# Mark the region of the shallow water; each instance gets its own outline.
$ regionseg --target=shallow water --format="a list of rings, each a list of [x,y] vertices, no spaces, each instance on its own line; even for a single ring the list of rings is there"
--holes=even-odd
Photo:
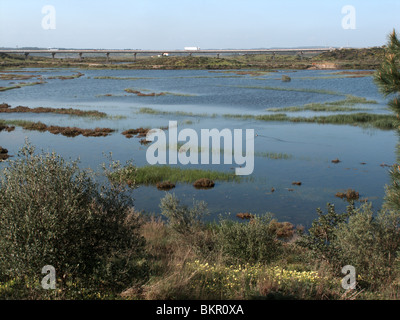
[[[349,126],[272,122],[225,118],[223,114],[269,114],[264,109],[303,105],[309,103],[342,100],[346,94],[377,100],[377,104],[359,105],[374,113],[387,113],[386,102],[379,93],[371,77],[353,78],[334,77],[337,71],[282,71],[253,76],[233,73],[185,70],[174,71],[154,70],[121,70],[27,69],[33,74],[42,75],[48,83],[0,92],[2,101],[14,106],[78,108],[84,110],[98,110],[113,116],[105,119],[81,118],[64,115],[48,114],[0,114],[1,119],[20,119],[43,122],[48,125],[75,126],[83,128],[108,127],[119,130],[108,137],[87,138],[80,136],[73,138],[19,129],[10,133],[0,132],[0,146],[7,148],[14,156],[24,143],[26,137],[39,149],[54,150],[64,156],[73,159],[80,158],[82,167],[90,167],[95,170],[100,170],[100,164],[108,161],[104,155],[112,152],[113,160],[119,160],[123,163],[130,160],[140,166],[146,164],[146,147],[142,146],[137,138],[127,139],[121,134],[123,130],[140,127],[157,128],[167,126],[170,120],[178,120],[178,129],[193,128],[198,132],[206,128],[253,129],[257,135],[255,139],[255,168],[253,174],[240,183],[228,182],[218,182],[213,190],[196,190],[190,185],[180,184],[172,191],[188,205],[194,200],[203,200],[208,203],[212,219],[220,214],[246,212],[261,214],[272,212],[278,220],[285,220],[297,224],[309,225],[316,216],[316,208],[325,208],[327,203],[334,203],[338,209],[345,209],[347,202],[335,197],[335,193],[351,188],[357,190],[362,198],[368,198],[376,209],[380,208],[384,194],[384,187],[389,181],[388,170],[382,163],[391,164],[396,161],[395,150],[398,138],[395,132]],[[138,210],[157,212],[160,198],[166,193],[153,187],[140,187],[132,192]],[[202,115],[196,116],[172,114],[143,114],[138,111],[143,107],[170,112],[180,111]],[[141,97],[124,91],[127,87],[144,92],[168,92],[167,96]],[[85,73],[84,77],[68,80],[46,79],[51,76],[70,75],[79,72]],[[199,168],[232,171],[234,165],[195,165]],[[283,153],[289,155],[289,159],[268,159],[265,153]],[[325,112],[298,112],[287,115],[303,116],[328,114]],[[282,74],[289,75],[293,80],[288,83],[281,82]],[[95,79],[95,77],[128,77],[137,79]],[[0,80],[0,86],[9,86],[14,81]],[[302,186],[292,186],[292,181],[302,181]],[[330,161],[338,157],[342,161],[336,165]],[[282,88],[286,91],[270,89],[274,88]],[[32,82],[37,80],[31,79],[24,82]],[[321,93],[321,89],[331,93]]]

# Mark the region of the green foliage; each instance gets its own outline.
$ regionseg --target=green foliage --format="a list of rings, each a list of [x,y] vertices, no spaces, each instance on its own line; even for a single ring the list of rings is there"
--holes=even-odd
[[[283,87],[262,86],[250,86],[236,85],[234,86],[229,86],[232,87],[242,88],[249,89],[268,90],[277,91],[282,91],[303,92],[307,92],[311,93],[322,94],[338,96],[343,95],[340,93],[335,91],[320,89],[303,88]]]
[[[366,61],[371,63],[378,58],[381,58],[384,54],[384,50],[380,47],[375,47],[371,48],[351,49],[349,48],[337,49],[322,53],[314,57],[314,60],[320,60],[324,61],[328,60],[330,61],[339,60],[337,61],[344,60],[358,62]]]
[[[398,39],[395,30],[389,36],[389,41],[387,47],[385,51],[385,56],[383,61],[381,65],[378,69],[375,75],[375,80],[379,87],[381,92],[386,96],[392,94],[399,94],[400,89],[400,73],[399,69],[400,49],[400,42]],[[398,115],[400,108],[395,108],[394,110]]]
[[[56,153],[46,153],[36,154],[32,146],[26,144],[19,153],[17,159],[9,161],[9,165],[3,170],[0,182],[0,281],[26,277],[30,279],[42,278],[41,271],[44,265],[54,265],[60,286],[66,290],[71,289],[68,284],[75,283],[78,287],[95,290],[106,289],[111,292],[119,291],[145,275],[143,262],[145,241],[139,234],[140,223],[137,215],[133,212],[131,199],[125,196],[119,186],[106,187],[96,184],[90,172],[79,170],[77,161],[67,162]]]
[[[391,115],[382,114],[362,113],[353,113],[349,114],[336,114],[325,116],[303,117],[292,117],[288,118],[291,122],[314,123],[326,124],[347,125],[356,125],[366,127],[372,127],[383,130],[391,130],[396,128],[396,118]]]
[[[346,99],[335,101],[330,101],[323,103],[314,103],[306,104],[302,106],[295,106],[280,108],[269,108],[265,111],[276,112],[289,112],[312,111],[316,112],[323,111],[333,112],[340,111],[356,111],[369,110],[361,107],[351,107],[358,104],[377,104],[377,101],[373,100],[367,100],[366,98],[349,95],[346,95]]]
[[[400,70],[399,72],[400,64],[400,42],[394,29],[393,31],[389,36],[388,44],[385,50],[385,55],[384,60],[374,76],[376,82],[382,94],[386,96],[391,96],[393,97],[388,104],[390,108],[397,116],[396,127],[399,131],[400,105]],[[391,184],[386,191],[386,199],[385,206],[396,211],[400,211],[400,176],[399,172],[400,168],[396,164],[390,172],[391,180]]]
[[[360,277],[361,281],[369,285],[378,286],[389,280],[392,272],[397,250],[400,246],[399,221],[400,216],[391,212],[382,212],[375,219],[370,205],[365,205],[358,209],[349,217],[348,221],[340,223],[334,233],[335,237],[334,244],[339,253],[338,257],[343,265],[351,265],[355,267],[357,273]]]
[[[338,228],[339,224],[345,222],[354,212],[354,204],[349,205],[346,212],[342,213],[337,213],[333,204],[327,204],[327,212],[325,215],[320,208],[317,209],[318,219],[314,220],[311,227],[308,231],[308,234],[303,235],[297,242],[299,246],[309,249],[311,254],[314,259],[326,261],[334,267],[332,268],[337,268],[339,262],[338,259],[339,250],[335,243],[336,237],[335,230]]]
[[[192,208],[181,204],[178,198],[173,194],[167,193],[164,198],[161,199],[160,206],[161,210],[161,214],[168,219],[169,224],[174,230],[183,235],[186,235],[192,233],[197,230],[202,226],[202,219],[207,213],[207,206],[204,202],[200,201],[195,202]]]
[[[196,169],[184,169],[177,167],[173,167],[164,165],[160,166],[151,166],[149,165],[141,167],[136,167],[132,165],[128,165],[110,175],[111,179],[119,179],[123,181],[134,181],[136,184],[153,185],[157,184],[158,182],[167,181],[174,183],[182,182],[183,183],[193,183],[197,180],[204,178],[222,181],[234,181],[239,182],[241,179],[236,176],[232,173],[208,170]]]
[[[37,85],[45,83],[46,82],[39,81],[37,82],[25,83],[11,86],[7,87],[0,87],[0,92],[5,91],[11,90],[14,89],[18,89],[22,87],[31,86]]]
[[[230,263],[246,263],[269,262],[278,257],[281,252],[281,244],[278,240],[276,234],[270,225],[271,221],[271,217],[269,215],[265,216],[255,216],[248,222],[236,222],[226,219],[221,221],[218,234],[219,245],[226,260]]]
[[[318,261],[322,260],[328,263],[335,274],[339,275],[342,267],[346,265],[351,265],[355,267],[357,273],[360,277],[362,283],[372,286],[379,286],[391,280],[398,251],[400,247],[400,214],[393,211],[381,211],[375,218],[370,204],[366,204],[356,209],[352,203],[345,213],[337,213],[332,205],[328,205],[328,211],[325,215],[318,209],[319,218],[314,220],[308,234],[302,236],[296,243],[301,246],[310,250],[311,256]]]
[[[399,211],[400,209],[400,168],[398,165],[394,165],[389,171],[391,182],[386,188],[385,196],[385,200],[384,207],[389,209],[391,210],[395,210]]]
[[[325,116],[299,117],[292,117],[282,113],[276,113],[278,114],[255,115],[245,114],[247,115],[237,114],[224,114],[223,116],[227,118],[232,118],[246,120],[251,120],[249,119],[264,121],[282,121],[298,123],[313,123],[324,124],[347,125],[356,125],[366,127],[372,127],[383,130],[391,130],[396,128],[396,118],[392,115],[382,114],[362,113],[340,114],[336,114]]]

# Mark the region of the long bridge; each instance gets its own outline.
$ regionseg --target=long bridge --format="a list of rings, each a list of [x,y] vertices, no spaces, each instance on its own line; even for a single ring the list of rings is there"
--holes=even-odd
[[[0,50],[0,53],[11,54],[23,54],[27,60],[30,54],[48,54],[55,58],[56,54],[76,54],[81,61],[84,54],[105,54],[108,63],[110,54],[132,54],[135,61],[138,54],[183,54],[193,55],[194,54],[214,54],[219,58],[220,54],[263,54],[267,53],[271,54],[280,53],[296,53],[302,55],[305,53],[318,53],[331,51],[335,48],[287,48],[289,49],[280,48],[278,49],[213,49],[181,50],[151,50],[129,49],[117,50],[119,49],[43,49],[8,49]]]

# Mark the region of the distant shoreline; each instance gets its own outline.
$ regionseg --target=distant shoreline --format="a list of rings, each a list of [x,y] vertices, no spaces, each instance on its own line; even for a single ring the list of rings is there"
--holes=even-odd
[[[59,58],[55,58],[39,56],[33,56],[26,59],[24,56],[16,54],[0,54],[0,70],[20,68],[60,68],[77,67],[83,69],[121,69],[144,70],[217,70],[240,69],[271,70],[285,70],[289,69],[296,70],[342,70],[346,69],[361,70],[375,70],[380,64],[382,60],[384,52],[384,48],[376,47],[378,48],[358,49],[338,49],[328,52],[317,54],[306,54],[302,55],[296,54],[252,54],[236,55],[216,57],[196,55],[190,56],[147,56],[139,57],[136,60],[132,57],[110,57],[109,62],[103,57],[85,57],[81,60],[77,57]]]

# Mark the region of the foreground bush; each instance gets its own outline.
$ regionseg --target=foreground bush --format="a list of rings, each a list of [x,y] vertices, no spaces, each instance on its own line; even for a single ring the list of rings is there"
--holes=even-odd
[[[393,280],[396,259],[397,253],[400,247],[400,231],[399,227],[400,217],[398,213],[386,211],[381,211],[375,217],[370,205],[365,205],[358,209],[351,215],[346,223],[341,223],[335,231],[336,238],[335,243],[340,253],[339,257],[344,265],[348,264],[354,266],[364,285],[378,287],[390,282]]]
[[[168,219],[169,225],[177,232],[184,235],[187,235],[192,233],[199,229],[202,225],[202,219],[207,213],[207,205],[203,202],[195,202],[192,208],[181,204],[179,199],[173,194],[167,193],[165,197],[161,199],[160,205],[161,213],[164,217]]]
[[[67,162],[61,157],[54,153],[35,154],[35,149],[28,144],[21,149],[18,159],[10,161],[8,166],[3,170],[0,183],[0,282],[6,282],[15,279],[31,279],[35,282],[45,276],[40,273],[43,267],[49,264],[55,268],[58,288],[71,289],[71,283],[78,290],[82,288],[97,290],[106,290],[110,293],[119,291],[141,278],[145,277],[143,261],[145,241],[139,234],[140,225],[137,215],[133,212],[131,200],[123,195],[118,186],[105,187],[98,185],[87,171],[79,170],[77,162]]]
[[[328,205],[328,211],[325,215],[319,209],[319,218],[313,222],[308,234],[304,235],[298,240],[297,244],[308,249],[311,257],[318,261],[323,261],[329,264],[333,273],[340,275],[342,266],[349,265],[354,266],[361,284],[365,287],[377,288],[391,282],[396,275],[396,266],[400,245],[400,213],[393,211],[382,211],[374,214],[370,204],[365,204],[359,208],[350,205],[345,213],[337,213],[333,205]]]
[[[222,220],[217,234],[218,240],[222,253],[226,260],[232,263],[253,263],[260,262],[262,263],[269,262],[278,257],[281,252],[281,244],[277,238],[275,230],[271,226],[271,218],[268,216],[253,216],[255,217],[248,222],[235,222],[231,220]]]

